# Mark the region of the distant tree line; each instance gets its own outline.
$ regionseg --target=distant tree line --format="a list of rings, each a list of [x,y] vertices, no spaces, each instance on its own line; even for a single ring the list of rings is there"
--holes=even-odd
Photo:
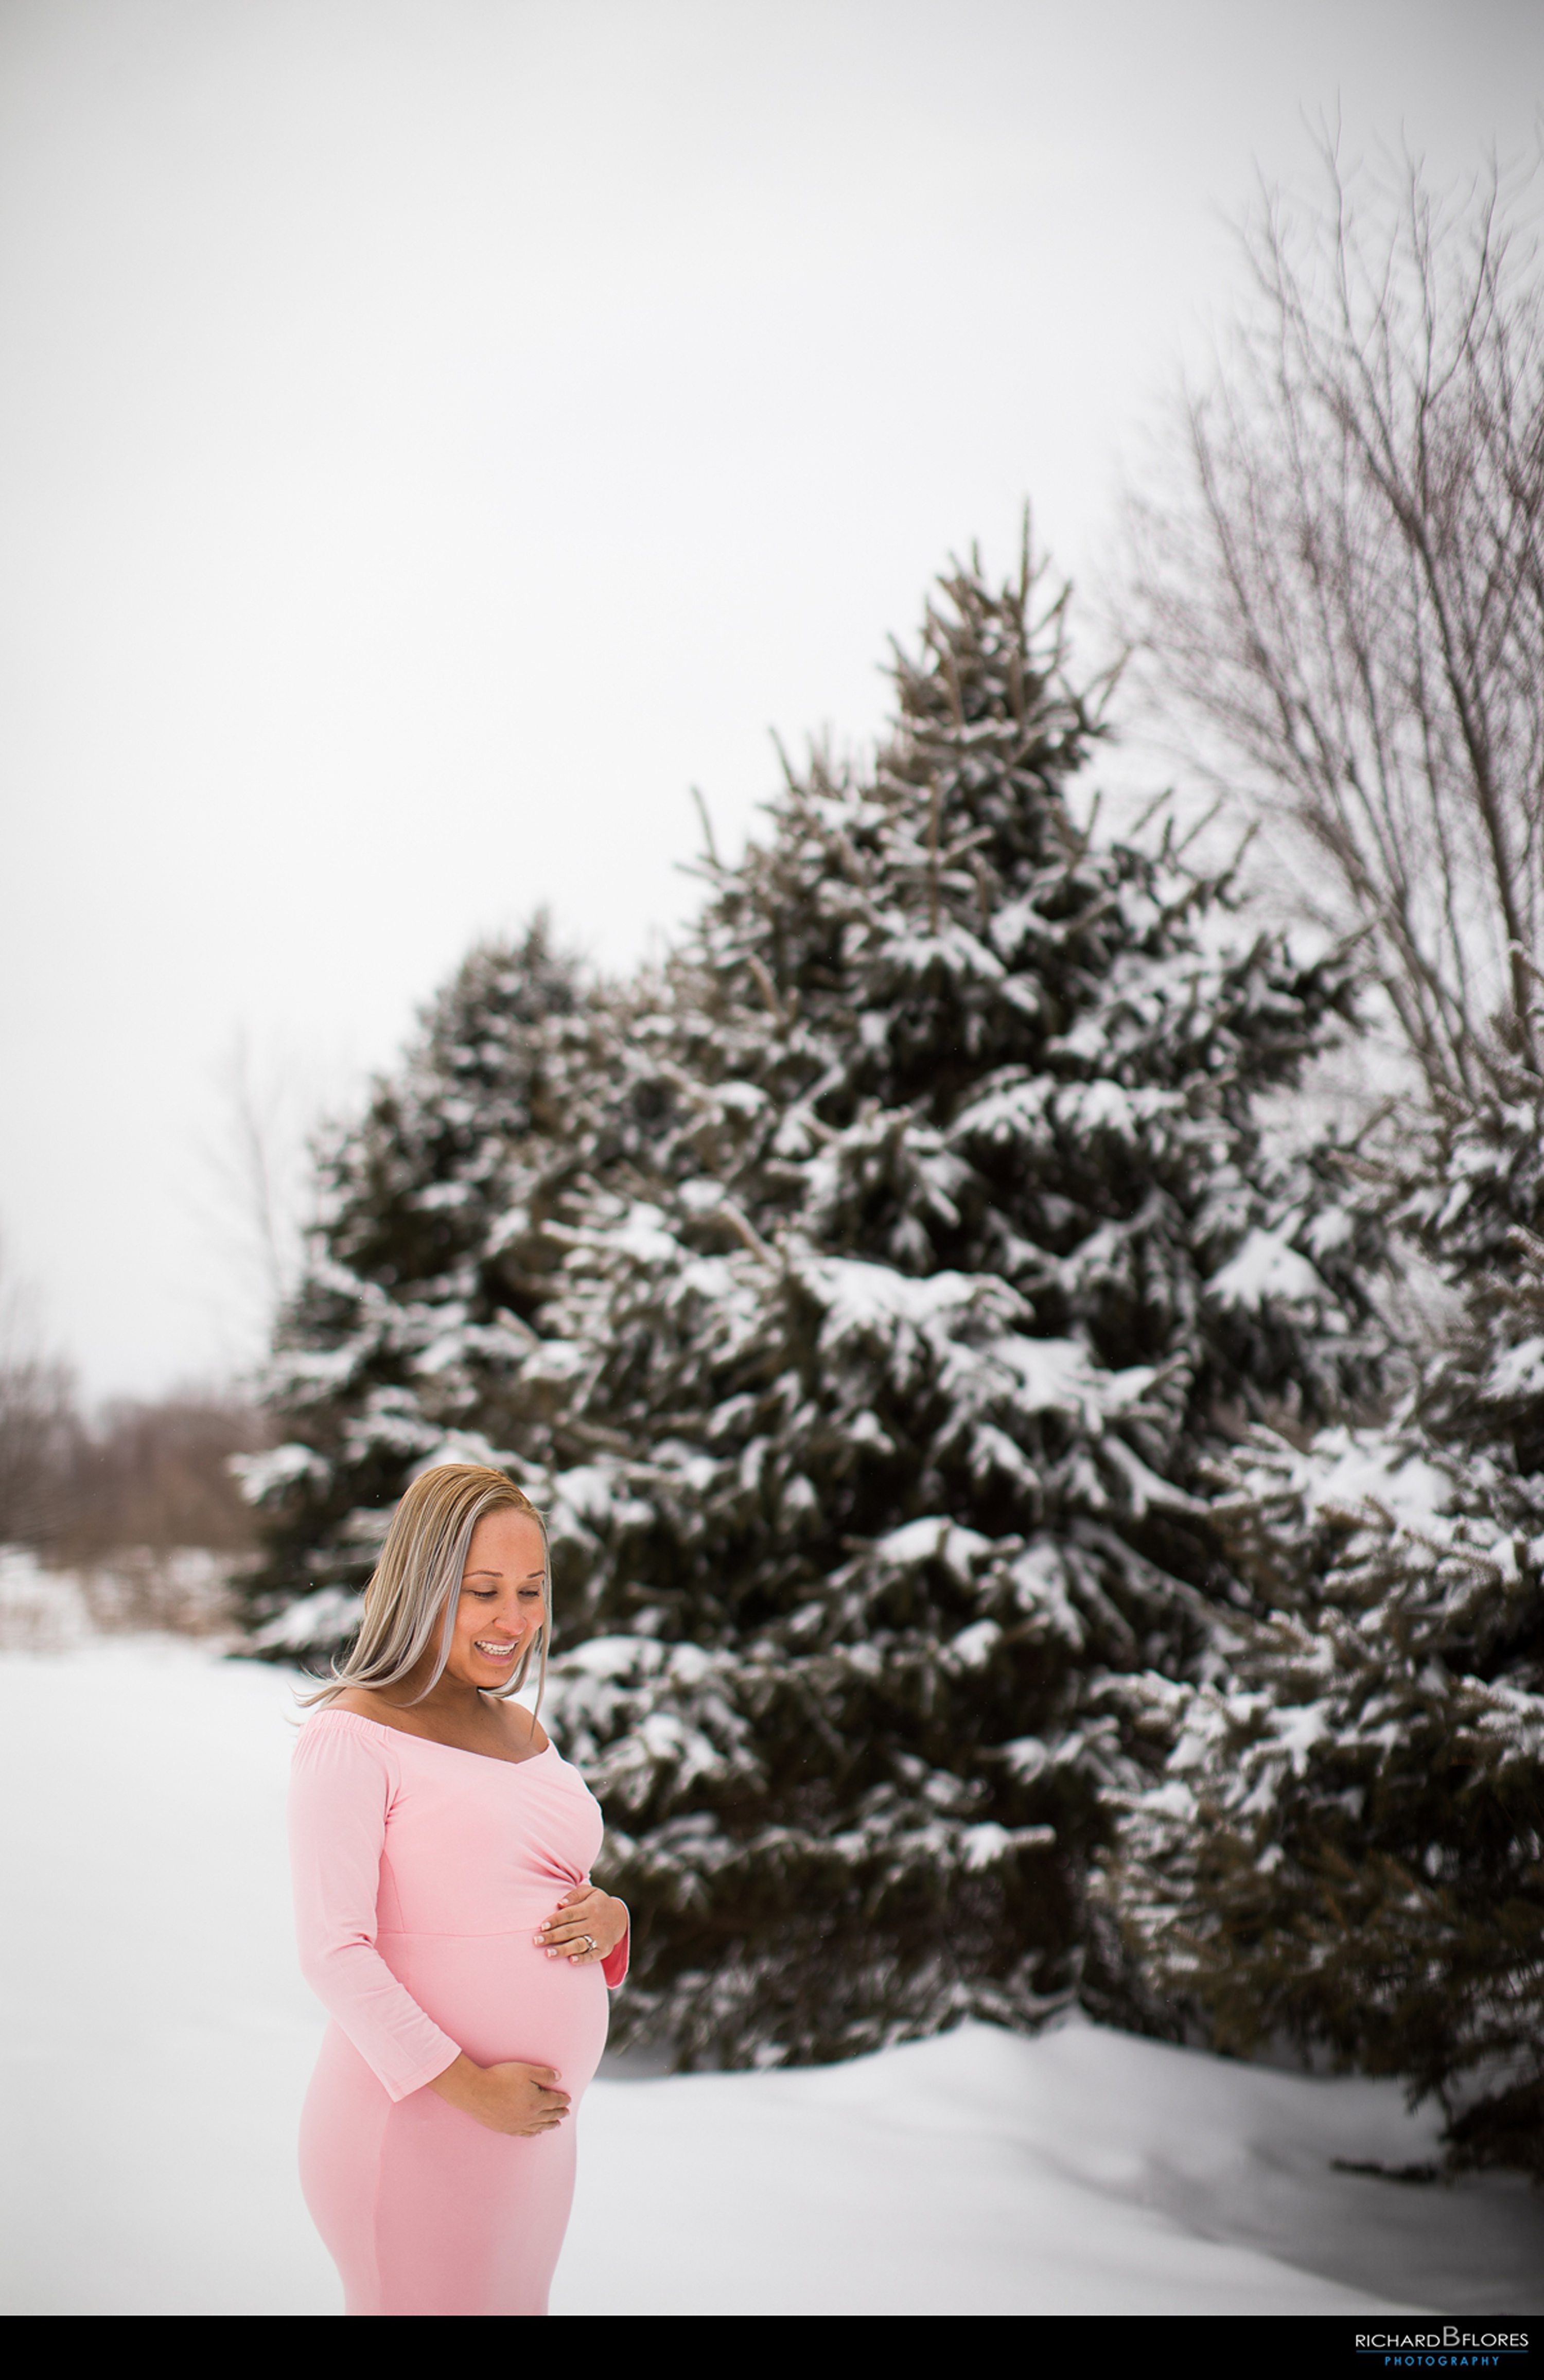
[[[218,1390],[190,1390],[158,1398],[114,1400],[91,1415],[84,1410],[67,1366],[13,1343],[0,1351],[0,1543],[26,1547],[60,1565],[94,1563],[131,1547],[163,1552],[190,1547],[246,1557],[257,1542],[254,1516],[231,1469],[231,1458],[258,1450],[267,1439],[267,1420],[248,1399]]]
[[[273,1448],[247,1466],[264,1536],[249,1609],[257,1648],[321,1659],[346,1640],[395,1498],[426,1463],[469,1458],[512,1470],[551,1513],[559,1636],[554,1718],[608,1803],[610,1877],[636,1909],[638,1956],[623,2021],[692,2062],[831,2058],[975,2014],[1027,2025],[1073,1995],[1118,2022],[1243,2050],[1285,2036],[1441,2096],[1452,2161],[1544,2168],[1544,349],[1538,276],[1495,181],[1444,220],[1416,176],[1361,220],[1335,163],[1319,217],[1269,216],[1256,244],[1260,310],[1187,430],[1188,473],[1143,516],[1130,614],[1150,684],[1228,799],[1277,837],[1267,905],[1198,851],[1163,799],[1124,835],[1102,830],[1092,782],[1111,692],[1072,674],[1064,598],[1029,557],[1004,585],[972,562],[946,575],[895,674],[895,720],[869,766],[793,770],[744,854],[704,853],[701,912],[668,962],[619,985],[589,978],[544,927],[472,953],[321,1167],[322,1213],[269,1372]],[[1339,1130],[1295,1095],[1322,1056],[1377,1029],[1396,1071]],[[1399,1290],[1417,1258],[1447,1301],[1441,1327]]]

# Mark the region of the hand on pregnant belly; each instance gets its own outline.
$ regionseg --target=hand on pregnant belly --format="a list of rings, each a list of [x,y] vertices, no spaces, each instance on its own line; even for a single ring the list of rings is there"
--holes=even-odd
[[[602,1961],[622,1940],[628,1929],[629,1914],[625,1903],[586,1883],[570,1888],[553,1915],[544,1921],[534,1941],[551,1958],[565,1955],[572,1964]]]
[[[554,2129],[569,2111],[570,2095],[557,2087],[559,2077],[553,2068],[512,2061],[480,2067],[463,2053],[429,2085],[439,2096],[466,2112],[488,2129],[513,2136],[529,2136]]]

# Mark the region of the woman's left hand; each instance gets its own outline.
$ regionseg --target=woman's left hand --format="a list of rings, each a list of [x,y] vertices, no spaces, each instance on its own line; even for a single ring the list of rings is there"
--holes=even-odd
[[[565,1956],[571,1964],[601,1962],[623,1940],[628,1929],[629,1914],[625,1903],[588,1884],[580,1884],[565,1894],[553,1916],[544,1921],[534,1942],[551,1957]]]

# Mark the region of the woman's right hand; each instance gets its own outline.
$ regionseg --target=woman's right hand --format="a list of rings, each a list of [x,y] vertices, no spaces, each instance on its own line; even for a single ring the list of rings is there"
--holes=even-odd
[[[569,2112],[570,2095],[556,2087],[560,2077],[553,2068],[507,2061],[481,2069],[463,2053],[428,2086],[489,2129],[507,2135],[529,2136],[554,2129]]]

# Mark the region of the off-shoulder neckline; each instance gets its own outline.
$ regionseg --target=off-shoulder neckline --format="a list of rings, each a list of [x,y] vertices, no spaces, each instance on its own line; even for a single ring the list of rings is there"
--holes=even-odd
[[[494,1766],[515,1767],[529,1766],[556,1752],[550,1736],[541,1750],[513,1760],[452,1744],[380,1721],[359,1712],[327,1706],[312,1714],[310,1724],[327,1719],[346,1720],[368,1727],[395,1738],[454,1753],[461,1756],[480,1759]]]

